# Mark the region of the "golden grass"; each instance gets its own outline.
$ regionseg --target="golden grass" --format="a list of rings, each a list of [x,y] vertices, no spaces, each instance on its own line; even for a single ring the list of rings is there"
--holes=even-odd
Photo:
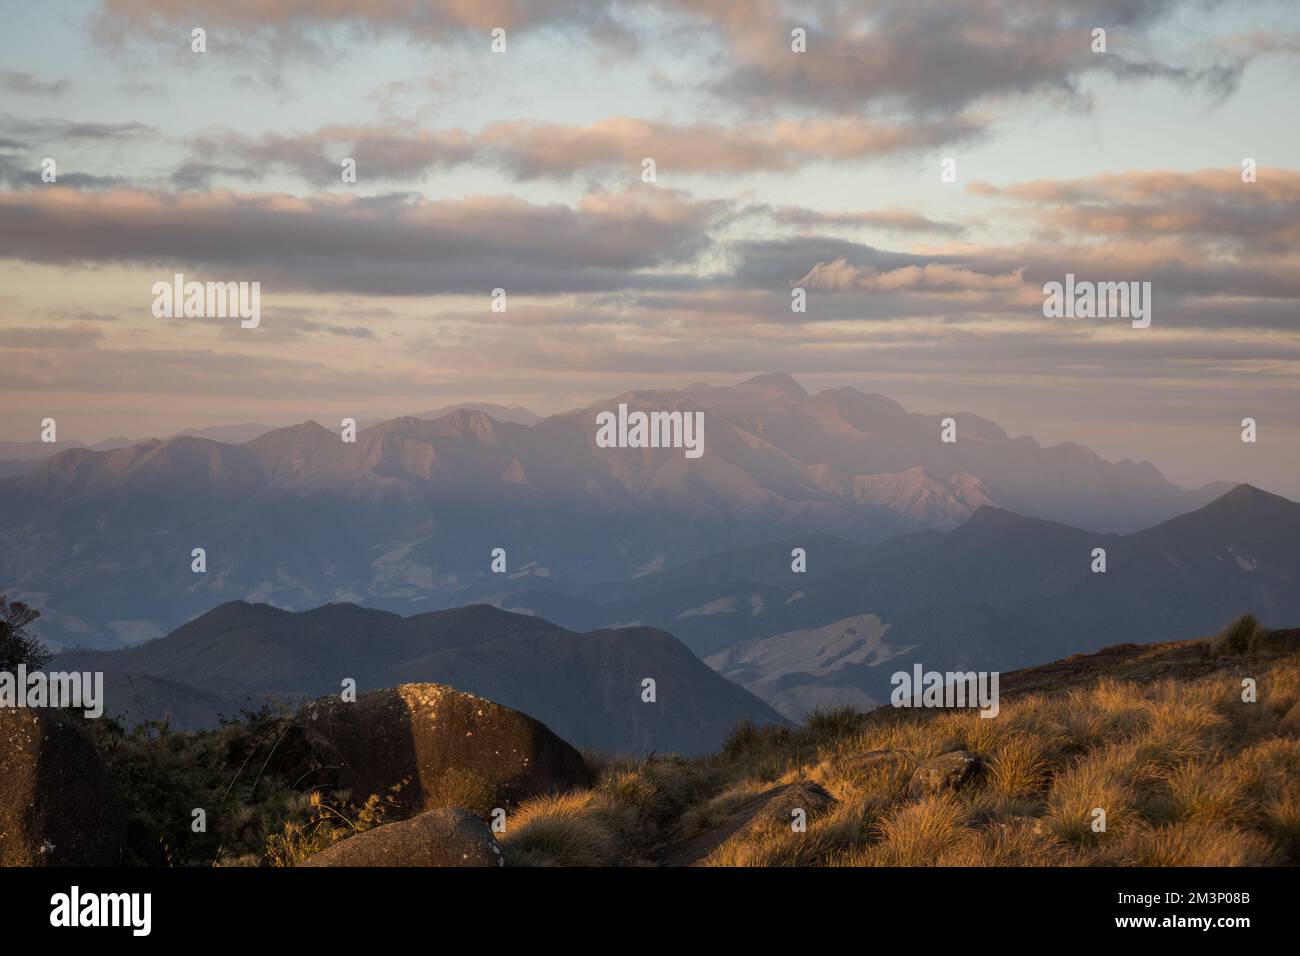
[[[500,840],[508,864],[535,866],[612,866],[628,863],[636,826],[635,811],[594,791],[581,792],[536,798],[523,804],[508,820],[506,832]]]
[[[590,790],[530,799],[507,817],[505,832],[497,836],[509,866],[590,866],[643,865],[647,854],[661,840],[663,827],[680,819],[688,808],[699,805],[713,778],[708,768],[689,761],[664,760],[608,762],[600,766],[598,786]]]
[[[842,710],[814,714],[799,728],[739,727],[722,752],[710,758],[606,765],[595,790],[527,802],[513,815],[502,841],[509,863],[540,865],[633,865],[665,861],[677,846],[719,834],[696,858],[676,861],[715,866],[1043,866],[1064,865],[1229,866],[1300,864],[1300,741],[1281,732],[1279,720],[1300,698],[1300,655],[1272,658],[1227,657],[1222,671],[1193,680],[1138,683],[1111,678],[1064,690],[1005,699],[998,718],[982,718],[975,712],[878,711],[867,717]],[[984,771],[962,790],[912,800],[907,789],[919,762],[958,749],[976,751],[984,760]],[[754,811],[777,785],[804,781],[820,784],[837,802],[799,832],[778,815]],[[1255,679],[1257,702],[1242,700],[1243,677]],[[1094,823],[1103,809],[1104,830]]]

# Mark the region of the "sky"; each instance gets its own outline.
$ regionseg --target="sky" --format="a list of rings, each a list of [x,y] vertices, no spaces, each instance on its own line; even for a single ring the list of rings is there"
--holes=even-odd
[[[1183,485],[1239,479],[1300,499],[1300,130],[1300,8],[1293,3],[1154,0],[788,3],[405,0],[0,3],[0,441],[36,441],[44,417],[57,419],[60,439],[144,438],[206,425],[378,419],[473,400],[558,412],[632,389],[731,383],[765,371],[789,371],[810,391],[847,385],[893,397],[915,412],[977,412],[1045,444],[1076,440],[1110,459],[1148,459]],[[1091,281],[1151,282],[1152,325],[1140,330],[1123,318],[1044,318],[1044,284],[1069,275]],[[179,272],[191,280],[260,282],[262,322],[154,316],[152,285]],[[1257,443],[1239,440],[1244,417],[1258,421]],[[792,289],[806,290],[807,311],[792,312]],[[42,181],[42,160],[55,160],[55,182]],[[341,178],[345,158],[356,160],[356,182]],[[506,311],[491,310],[496,288],[506,290]]]

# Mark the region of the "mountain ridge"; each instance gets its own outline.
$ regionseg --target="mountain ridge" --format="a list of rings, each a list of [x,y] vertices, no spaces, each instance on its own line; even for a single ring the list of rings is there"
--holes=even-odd
[[[593,627],[614,619],[666,627],[705,659],[794,718],[813,705],[841,701],[858,706],[880,702],[888,689],[886,672],[846,657],[832,674],[818,661],[821,645],[813,641],[803,663],[776,652],[819,631],[832,643],[866,616],[876,617],[890,645],[913,648],[920,661],[991,670],[1024,666],[1053,655],[1090,651],[1116,642],[1160,640],[1213,631],[1242,611],[1251,610],[1273,625],[1300,618],[1300,504],[1244,484],[1200,509],[1128,535],[1103,535],[994,508],[981,508],[953,531],[917,531],[872,546],[805,537],[807,571],[791,573],[788,542],[723,552],[604,589],[553,589],[531,581],[494,597],[506,606],[523,604],[563,624]],[[1096,572],[1097,548],[1105,552],[1106,572]]]
[[[334,603],[298,613],[242,600],[221,604],[164,637],[119,651],[66,651],[53,658],[52,669],[106,671],[110,690],[106,713],[117,714],[115,692],[142,678],[168,690],[161,703],[150,702],[147,686],[135,687],[127,720],[159,719],[165,707],[189,713],[186,729],[216,725],[213,700],[225,703],[228,716],[266,700],[294,701],[340,693],[345,679],[354,680],[357,692],[419,682],[445,683],[535,716],[575,745],[626,753],[668,752],[697,753],[716,749],[739,720],[778,724],[782,719],[763,702],[709,668],[667,632],[652,628],[604,629],[580,634],[539,618],[478,604],[406,617],[350,603]],[[646,678],[654,681],[655,700],[646,702]]]
[[[609,449],[595,446],[595,414],[617,398],[527,424],[497,421],[481,409],[459,408],[432,420],[407,415],[361,429],[353,445],[314,421],[265,432],[238,446],[185,435],[104,452],[68,450],[19,475],[0,479],[0,585],[44,610],[40,633],[53,644],[115,645],[119,633],[164,632],[225,599],[246,598],[299,608],[348,599],[410,613],[418,600],[448,607],[494,585],[488,557],[496,547],[507,549],[511,573],[522,568],[576,585],[631,578],[647,569],[684,563],[713,551],[825,532],[868,544],[927,528],[951,529],[988,504],[1044,520],[1135,529],[1195,507],[1203,493],[1167,483],[1154,468],[1105,461],[1078,446],[1044,449],[977,416],[957,412],[958,443],[939,442],[939,416],[910,413],[895,402],[847,386],[810,395],[791,377],[775,373],[725,387],[695,385],[681,391],[633,392],[620,397],[652,407],[700,410],[705,416],[705,455],[693,462],[671,448]],[[193,548],[205,548],[209,571],[196,578],[188,562]]]

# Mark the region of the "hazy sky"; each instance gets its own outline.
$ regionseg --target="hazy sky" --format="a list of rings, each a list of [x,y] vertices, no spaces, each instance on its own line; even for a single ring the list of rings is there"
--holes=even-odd
[[[890,395],[916,411],[975,411],[1046,443],[1076,440],[1111,458],[1149,458],[1175,481],[1246,480],[1300,498],[1300,130],[1300,7],[1293,3],[1126,0],[835,3],[701,2],[362,2],[111,0],[103,3],[3,4],[0,55],[0,439],[36,440],[42,417],[56,417],[62,439],[160,435],[196,425],[383,417],[473,399],[558,411],[633,388],[729,383],[762,371],[791,371],[809,390],[846,385]],[[1069,273],[1095,281],[1151,281],[1152,327],[1134,330],[1125,319],[1044,319],[1042,286]],[[179,271],[189,279],[261,282],[263,321],[154,318],[151,285]],[[1258,445],[1238,440],[1245,416],[1259,421]],[[807,313],[790,312],[792,287],[808,289]],[[340,160],[356,159],[357,183],[342,183]],[[495,287],[507,290],[507,312],[489,310]],[[193,28],[205,29],[207,53],[191,52]],[[57,182],[41,182],[44,158],[57,161]],[[1257,182],[1242,182],[1242,159],[1256,160]],[[1106,53],[1092,52],[1094,27],[1106,29]],[[492,52],[493,28],[506,29],[506,52]],[[793,29],[806,30],[806,53],[791,50]],[[656,160],[655,183],[641,181],[644,158]],[[955,160],[956,182],[941,179],[946,158]]]

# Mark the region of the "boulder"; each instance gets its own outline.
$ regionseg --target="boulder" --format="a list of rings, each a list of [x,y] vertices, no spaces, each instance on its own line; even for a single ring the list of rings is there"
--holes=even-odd
[[[910,784],[910,797],[915,799],[961,789],[983,770],[983,762],[979,755],[969,751],[959,750],[935,757],[921,763],[914,772]]]
[[[410,813],[441,807],[467,807],[486,814],[496,807],[508,808],[534,795],[591,786],[593,779],[579,752],[538,721],[518,711],[440,684],[418,683],[365,693],[350,704],[334,697],[311,701],[297,715],[303,742],[325,769],[314,781],[330,781],[347,788],[358,802],[379,793]]]
[[[819,817],[831,809],[837,802],[833,796],[820,785],[811,781],[801,780],[777,789],[757,816],[788,826],[792,819],[792,810],[802,809],[809,820]]]
[[[355,835],[316,854],[304,862],[303,866],[340,867],[497,867],[505,865],[502,851],[488,826],[474,813],[460,808],[440,808],[427,811],[408,820],[387,824]]]
[[[126,833],[126,810],[105,764],[89,735],[71,717],[54,710],[0,708],[0,866],[98,866],[119,864]]]

